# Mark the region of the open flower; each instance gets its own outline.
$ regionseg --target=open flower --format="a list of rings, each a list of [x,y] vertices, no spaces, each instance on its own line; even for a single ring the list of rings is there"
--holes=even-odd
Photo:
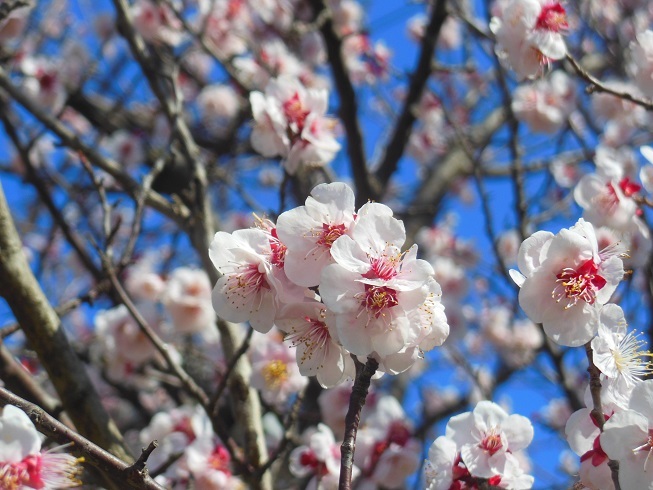
[[[651,408],[651,401],[653,397],[653,380],[646,380],[636,386],[633,390],[628,409],[614,414],[604,425],[604,430],[600,437],[600,443],[608,458],[619,461],[619,483],[624,490],[635,489],[640,490],[653,489],[653,480],[650,475],[653,470],[653,412]]]
[[[573,227],[561,230],[557,235],[543,231],[537,232],[523,242],[520,248],[518,261],[521,274],[514,270],[510,272],[520,287],[519,304],[533,322],[542,323],[546,334],[555,342],[562,345],[578,346],[592,340],[598,329],[600,307],[607,303],[624,274],[622,260],[610,250],[599,251],[595,231],[590,223],[581,219]]]
[[[498,43],[497,52],[500,57],[508,62],[520,78],[531,78],[540,74],[543,67],[549,64],[551,60],[563,59],[566,54],[566,46],[562,35],[566,32],[568,25],[566,11],[560,2],[553,0],[506,0],[497,2],[495,10],[495,16],[491,19],[490,28],[495,35]]]
[[[9,490],[29,488],[40,489],[50,489],[71,488],[81,485],[80,481],[76,478],[82,470],[78,464],[82,461],[67,453],[41,452],[41,439],[35,427],[28,416],[20,409],[11,405],[6,405],[3,410],[0,419],[0,488]]]
[[[509,415],[499,406],[489,401],[480,401],[472,412],[468,412],[452,417],[446,427],[446,437],[455,442],[460,449],[462,460],[472,476],[483,478],[490,478],[496,475],[503,475],[513,462],[508,461],[514,458],[513,453],[526,448],[530,443],[533,437],[533,428],[531,423],[527,418],[517,414]]]

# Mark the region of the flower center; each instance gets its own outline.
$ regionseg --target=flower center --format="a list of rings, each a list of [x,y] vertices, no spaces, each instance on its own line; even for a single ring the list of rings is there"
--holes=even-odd
[[[557,287],[552,291],[552,296],[559,303],[565,296],[569,301],[565,308],[568,309],[577,304],[579,300],[584,301],[589,304],[594,304],[596,297],[596,292],[604,287],[608,282],[598,274],[598,266],[594,263],[593,259],[587,259],[578,269],[568,268],[564,268],[556,277]]]
[[[283,268],[285,262],[285,258],[287,250],[287,247],[280,241],[278,237],[276,228],[273,228],[270,232],[271,237],[269,241],[271,250],[270,262],[274,265],[279,268]]]
[[[257,264],[245,264],[247,265],[240,266],[234,274],[230,275],[227,281],[228,291],[231,294],[237,294],[244,298],[252,294],[256,294],[263,288],[268,289],[270,288],[265,278],[265,273],[259,271],[259,268]]]
[[[394,307],[398,304],[397,293],[395,290],[384,286],[374,286],[365,284],[365,292],[361,294],[363,296],[361,304],[372,314],[377,318],[384,314],[384,310]]]
[[[618,347],[611,351],[616,367],[619,372],[631,385],[649,374],[653,371],[653,366],[649,363],[642,360],[643,357],[652,357],[653,355],[645,349],[646,342],[639,339],[637,335],[630,331],[619,343]]]
[[[318,238],[317,244],[330,249],[336,239],[345,234],[346,230],[344,224],[335,225],[323,223],[322,226],[322,230],[317,234]]]
[[[230,476],[229,462],[230,464],[230,456],[226,448],[221,445],[216,445],[213,451],[208,458],[208,466],[213,469],[224,473]]]
[[[631,181],[628,177],[624,177],[619,183],[619,186],[623,192],[626,197],[630,197],[637,193],[641,191],[642,187],[635,182]]]
[[[368,279],[378,279],[389,280],[397,275],[396,264],[396,259],[393,257],[382,256],[382,257],[372,259],[370,270],[362,276]]]
[[[283,108],[286,118],[297,134],[301,133],[304,127],[305,121],[310,112],[304,108],[303,104],[299,97],[299,93],[295,93],[292,97],[283,103]]]
[[[306,347],[298,363],[303,363],[308,360],[311,360],[315,351],[319,351],[323,349],[326,344],[330,341],[331,337],[327,326],[323,321],[306,316],[304,319],[306,322],[306,326],[300,328],[299,330],[293,329],[293,332],[287,335],[285,340],[290,341],[294,347],[302,343]],[[325,310],[322,310],[321,315],[323,316]]]
[[[480,448],[486,451],[491,455],[493,455],[500,450],[503,446],[500,434],[495,429],[491,429],[485,436],[479,444]]]
[[[263,376],[267,384],[273,387],[277,387],[281,385],[288,377],[288,369],[286,363],[280,360],[274,360],[269,363],[263,368]]]
[[[541,11],[536,21],[535,28],[556,32],[560,32],[566,30],[568,27],[565,8],[558,2],[554,2],[543,6]]]

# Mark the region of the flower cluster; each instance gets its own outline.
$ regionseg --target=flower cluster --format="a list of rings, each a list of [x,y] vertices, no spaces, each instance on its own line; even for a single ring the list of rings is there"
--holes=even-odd
[[[16,489],[56,489],[77,487],[82,483],[76,478],[81,472],[80,464],[83,460],[62,452],[41,451],[41,438],[30,418],[20,409],[12,405],[6,405],[0,416],[0,476],[0,488],[11,490]]]
[[[251,136],[251,142],[254,149],[265,157],[281,156],[284,160],[284,168],[293,175],[301,165],[322,166],[330,162],[341,147],[334,137],[335,120],[325,116],[328,102],[328,94],[326,90],[308,89],[298,80],[284,75],[269,82],[264,93],[254,91],[249,96],[255,123]]]
[[[249,321],[254,329],[265,334],[275,325],[286,333],[286,339],[297,347],[297,361],[302,375],[316,375],[323,386],[335,386],[351,373],[350,353],[362,357],[372,356],[378,360],[382,371],[395,374],[407,370],[422,352],[442,344],[448,335],[449,329],[440,299],[441,289],[434,277],[433,266],[417,257],[417,246],[401,251],[406,238],[403,222],[393,217],[390,207],[370,202],[355,211],[353,191],[343,183],[317,185],[305,205],[280,214],[276,224],[261,219],[258,228],[239,230],[232,233],[218,232],[213,239],[209,254],[215,266],[222,275],[213,290],[213,305],[219,316],[233,322]]]

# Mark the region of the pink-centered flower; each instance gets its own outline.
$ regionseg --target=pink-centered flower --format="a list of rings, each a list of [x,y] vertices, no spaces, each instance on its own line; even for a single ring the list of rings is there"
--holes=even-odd
[[[581,219],[573,227],[561,230],[557,235],[543,231],[537,232],[523,242],[519,252],[519,272],[512,270],[511,274],[520,287],[519,304],[532,321],[543,324],[545,332],[552,340],[561,345],[578,346],[590,341],[598,330],[598,317],[601,306],[607,303],[624,274],[622,260],[609,250],[599,251],[595,231],[590,223]]]
[[[324,267],[335,262],[331,254],[331,247],[336,240],[349,232],[355,220],[355,200],[353,191],[344,183],[319,184],[313,189],[304,206],[297,207],[281,214],[277,220],[277,232],[280,239],[287,247],[286,274],[291,281],[302,286],[311,287],[319,284],[320,275]]]
[[[563,59],[566,54],[566,48],[563,37],[567,30],[568,24],[566,12],[561,3],[555,0],[507,0],[497,2],[495,9],[495,16],[491,19],[490,28],[497,38],[497,54],[508,62],[520,78],[531,78],[541,74],[542,68],[546,66],[553,60]]]
[[[531,423],[527,418],[517,414],[509,415],[499,406],[489,401],[480,401],[472,412],[468,412],[452,417],[446,427],[446,437],[455,442],[460,451],[463,462],[472,476],[483,478],[491,478],[496,475],[503,475],[510,466],[514,452],[524,449],[529,445],[533,437],[533,428]]]
[[[255,150],[266,157],[280,156],[284,158],[284,166],[289,174],[294,174],[300,165],[319,166],[327,164],[334,158],[340,147],[334,136],[335,121],[325,116],[328,103],[328,94],[326,90],[308,89],[299,81],[291,77],[283,76],[269,81],[265,93],[251,92],[250,99],[255,124],[251,136],[251,143]]]
[[[222,275],[214,288],[212,296],[214,308],[218,315],[229,321],[236,322],[250,321],[253,328],[260,332],[265,333],[270,330],[274,322],[280,301],[301,301],[304,290],[282,280],[286,277],[276,271],[269,259],[272,254],[271,244],[267,233],[260,229],[235,230],[232,234],[224,232],[216,233],[208,253],[216,268]]]
[[[360,217],[351,235],[343,235],[332,246],[331,253],[336,262],[323,270],[320,283],[320,293],[325,304],[335,315],[338,337],[344,348],[357,355],[368,355],[375,351],[381,358],[397,353],[408,346],[414,330],[422,327],[422,317],[411,314],[428,300],[440,302],[440,298],[431,292],[429,284],[435,282],[433,269],[427,262],[416,258],[417,249],[416,245],[402,254],[400,247],[406,239],[403,223],[391,216],[366,215]]]
[[[299,372],[304,376],[316,376],[319,383],[325,388],[333,387],[343,381],[347,376],[352,377],[355,373],[352,359],[347,351],[338,344],[336,331],[333,319],[321,302],[307,301],[286,306],[279,315],[275,324],[286,333],[285,340],[296,348],[296,361],[299,367]]]
[[[76,487],[82,484],[77,478],[81,472],[80,464],[83,460],[69,454],[58,452],[42,452],[41,447],[41,439],[35,427],[29,417],[20,409],[12,405],[6,405],[2,411],[0,418],[0,488],[8,490],[15,490],[31,488],[36,489],[55,489]]]
[[[647,380],[638,384],[633,390],[628,409],[614,414],[604,425],[604,430],[600,437],[600,443],[608,458],[619,461],[619,483],[624,490],[632,489],[653,490],[653,479],[651,475],[653,468],[653,412],[651,402],[653,398],[653,380]]]

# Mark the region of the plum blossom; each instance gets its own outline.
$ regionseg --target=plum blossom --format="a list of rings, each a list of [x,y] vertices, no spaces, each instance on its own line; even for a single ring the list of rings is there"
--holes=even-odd
[[[305,88],[297,79],[282,76],[269,82],[264,93],[254,91],[249,96],[255,123],[251,136],[251,143],[255,150],[266,157],[282,156],[284,165],[289,174],[294,174],[301,165],[320,166],[327,164],[334,158],[340,147],[334,136],[335,120],[325,116],[328,103],[328,95],[326,90]]]
[[[12,405],[6,405],[3,409],[0,418],[0,481],[0,487],[4,489],[51,489],[70,488],[80,486],[81,482],[77,479],[82,470],[80,466],[81,460],[69,454],[49,451],[45,452],[41,450],[41,438],[30,418],[20,409]]]
[[[625,490],[638,490],[653,489],[653,478],[651,478],[651,471],[653,444],[653,414],[651,400],[653,400],[653,380],[647,380],[636,385],[632,392],[628,409],[616,413],[609,418],[604,426],[604,430],[600,437],[600,444],[608,458],[619,461],[619,484]]]
[[[584,210],[583,217],[597,226],[607,226],[618,231],[630,231],[637,226],[638,216],[640,212],[637,204],[633,197],[641,190],[641,186],[626,176],[619,179],[613,179],[603,173],[583,175],[574,191],[574,197],[576,201]]]
[[[206,125],[212,128],[226,128],[231,123],[241,107],[241,102],[240,98],[236,92],[231,86],[220,84],[206,85],[197,96],[197,102],[203,122]]]
[[[635,385],[651,371],[651,365],[644,359],[652,355],[643,348],[645,342],[639,339],[633,332],[627,333],[627,326],[623,311],[618,305],[608,304],[602,308],[599,318],[598,336],[592,340],[593,360],[597,368],[608,378],[615,381],[605,387],[615,391],[613,397],[628,396]]]
[[[561,345],[578,346],[592,340],[598,329],[598,316],[601,306],[607,303],[624,274],[622,261],[611,249],[599,251],[594,227],[581,218],[573,227],[561,230],[557,235],[543,231],[538,231],[524,241],[520,247],[518,264],[521,273],[511,269],[511,274],[520,287],[519,304],[532,321],[543,324],[545,333],[555,342]]]
[[[162,297],[162,301],[170,315],[177,331],[183,333],[191,333],[203,331],[214,327],[215,315],[211,302],[211,284],[208,276],[204,270],[181,267],[174,270],[168,279],[165,290]]]
[[[653,98],[653,31],[647,30],[636,35],[636,40],[630,43],[631,58],[632,58],[629,68],[632,75],[637,86],[646,97]]]
[[[277,234],[287,248],[285,270],[288,278],[297,284],[308,287],[319,285],[322,268],[335,262],[331,254],[332,244],[341,236],[350,232],[355,220],[355,199],[353,191],[346,184],[338,183],[317,185],[306,200],[305,206],[301,206],[282,213],[277,220]]]
[[[103,359],[107,364],[109,376],[114,379],[123,379],[125,375],[130,373],[140,366],[147,362],[158,358],[158,352],[149,338],[145,335],[124,305],[120,305],[112,309],[99,311],[95,317],[96,334],[98,339],[98,346],[101,350]],[[158,328],[158,324],[154,310],[149,304],[140,304],[139,309],[151,326]]]
[[[400,488],[408,476],[416,471],[420,464],[421,446],[420,442],[412,436],[412,427],[401,405],[395,397],[387,395],[379,399],[372,414],[368,417],[363,428],[358,432],[356,445],[355,462],[368,482],[387,488]]]
[[[338,337],[343,346],[354,354],[363,356],[375,352],[381,358],[398,353],[407,347],[416,346],[409,341],[415,339],[421,342],[422,336],[419,329],[426,329],[429,347],[442,344],[450,331],[443,315],[435,315],[438,308],[433,305],[440,304],[440,289],[433,276],[433,269],[426,261],[416,258],[417,250],[416,246],[402,253],[400,249],[405,240],[405,231],[402,222],[388,215],[363,215],[358,220],[351,236],[344,235],[334,242],[331,252],[336,263],[323,268],[320,284],[320,293],[325,304],[335,315]],[[418,314],[418,309],[423,309],[425,316]]]
[[[168,44],[174,47],[183,40],[182,24],[168,5],[155,2],[148,0],[138,0],[131,6],[131,14],[133,18],[133,24],[138,33],[148,42]]]
[[[289,347],[288,343],[284,343],[279,332],[273,331],[270,335],[264,336],[258,333],[254,334],[249,355],[252,365],[251,386],[261,391],[262,397],[266,402],[282,409],[291,397],[300,391],[308,382],[307,377],[301,375],[295,357]]]
[[[563,127],[575,106],[575,87],[570,77],[561,70],[556,70],[549,77],[538,80],[531,84],[522,84],[515,89],[513,96],[512,109],[515,114],[516,118],[527,123],[531,130],[535,132],[554,133]]]
[[[118,130],[103,139],[102,145],[110,156],[128,169],[132,169],[137,165],[141,163],[145,160],[145,152],[142,139],[137,135],[125,130]]]
[[[475,477],[486,478],[491,478],[497,475],[517,476],[532,484],[533,478],[527,475],[520,475],[517,469],[519,465],[513,453],[525,449],[530,443],[533,437],[533,428],[530,421],[525,417],[516,414],[508,415],[500,406],[488,401],[480,401],[472,412],[468,412],[452,417],[447,425],[445,435],[455,443],[460,451],[462,461],[471,475]],[[531,488],[519,486],[517,488]]]
[[[541,74],[543,67],[549,65],[551,61],[563,59],[567,51],[563,36],[569,26],[565,9],[560,2],[553,0],[500,0],[495,3],[493,11],[494,15],[490,23],[490,29],[495,34],[497,42],[497,53],[502,60],[506,60],[520,78],[532,78]]]
[[[200,0],[199,4],[201,16],[198,20],[198,27],[202,28],[206,40],[219,55],[227,58],[244,53],[248,47],[247,39],[251,35],[250,30],[252,26],[251,10],[244,0]]]
[[[215,267],[222,275],[214,287],[212,295],[213,306],[217,314],[228,321],[237,322],[250,321],[253,328],[262,333],[268,332],[273,325],[279,306],[279,301],[285,298],[289,300],[301,301],[303,292],[285,280],[285,275],[281,276],[269,259],[273,254],[269,235],[263,229],[253,229],[235,230],[232,234],[224,232],[217,232],[210,246],[209,255]]]
[[[570,415],[565,427],[565,435],[571,448],[580,458],[580,481],[587,487],[591,489],[613,489],[610,469],[608,465],[609,459],[602,447],[600,438],[601,432],[596,421],[592,415],[590,408],[583,408]],[[609,396],[602,396],[602,405],[605,419],[609,420],[620,408],[612,402]],[[589,401],[591,406],[591,398]]]
[[[364,83],[373,84],[378,80],[386,80],[388,76],[391,52],[383,42],[379,41],[372,43],[367,35],[363,34],[357,34],[346,37],[343,42],[343,57],[350,74],[353,83],[359,84]]]
[[[299,372],[304,376],[316,376],[319,383],[325,388],[330,388],[340,383],[347,377],[353,378],[355,374],[353,362],[349,354],[337,341],[337,333],[331,316],[321,302],[312,301],[288,305],[281,311],[275,323],[282,330],[286,333],[285,340],[296,347],[296,361],[299,367]]]
[[[333,433],[326,424],[320,424],[316,427],[307,429],[302,437],[304,444],[297,447],[291,452],[289,469],[292,474],[300,478],[312,476],[309,488],[318,488],[326,490],[337,489],[340,471],[340,445],[336,443]],[[354,465],[352,469],[352,480],[356,478],[360,472],[359,468]]]

